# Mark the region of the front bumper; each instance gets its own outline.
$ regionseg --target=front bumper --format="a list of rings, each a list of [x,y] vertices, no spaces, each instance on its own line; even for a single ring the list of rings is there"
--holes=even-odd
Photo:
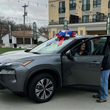
[[[12,66],[6,67],[0,67],[0,72],[2,69],[9,70],[15,70],[15,74],[0,74],[0,84],[4,86],[2,87],[4,87],[12,91],[13,92],[25,92],[23,90],[24,82],[25,78],[24,80],[26,72],[28,71],[27,68],[26,68],[23,66],[19,66],[21,65],[17,66],[13,66],[11,67]]]

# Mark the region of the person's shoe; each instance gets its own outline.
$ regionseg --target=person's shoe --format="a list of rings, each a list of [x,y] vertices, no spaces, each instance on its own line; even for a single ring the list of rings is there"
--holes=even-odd
[[[93,98],[101,98],[99,96],[95,95],[93,95]]]
[[[107,102],[108,101],[103,99],[100,99],[96,100],[96,102],[103,103],[103,102]]]

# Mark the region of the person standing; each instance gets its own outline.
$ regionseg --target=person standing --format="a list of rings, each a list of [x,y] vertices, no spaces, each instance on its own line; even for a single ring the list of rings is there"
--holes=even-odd
[[[103,102],[106,102],[107,101],[108,93],[108,82],[110,71],[110,42],[109,45],[106,50],[102,63],[101,72],[101,79],[100,77],[101,85],[100,91],[97,95],[93,95],[94,98],[100,98],[97,100],[96,101],[101,103]]]

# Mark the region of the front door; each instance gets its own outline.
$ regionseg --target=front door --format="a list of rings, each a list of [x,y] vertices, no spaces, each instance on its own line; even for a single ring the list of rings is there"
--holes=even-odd
[[[100,86],[100,76],[101,66],[104,55],[104,50],[106,47],[107,37],[95,37],[94,39],[90,39],[90,40],[83,41],[78,45],[75,47],[74,47],[71,49],[70,50],[72,57],[72,59],[68,59],[66,55],[64,55],[62,56],[63,72],[63,82],[64,86],[71,85],[81,85]]]

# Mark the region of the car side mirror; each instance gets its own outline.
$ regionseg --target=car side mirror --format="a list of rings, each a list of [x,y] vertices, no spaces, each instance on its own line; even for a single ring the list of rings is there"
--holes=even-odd
[[[68,59],[73,60],[73,58],[70,50],[66,52],[66,55]]]

